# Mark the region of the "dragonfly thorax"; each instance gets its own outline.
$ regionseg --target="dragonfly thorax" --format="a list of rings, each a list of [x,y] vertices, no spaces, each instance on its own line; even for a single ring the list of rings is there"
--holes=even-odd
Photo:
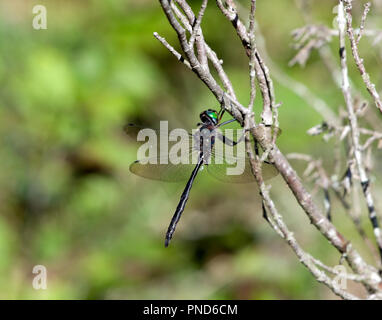
[[[204,162],[209,164],[209,160],[215,143],[216,129],[211,128],[210,130],[209,125],[204,125],[193,135],[194,141],[194,150],[196,150],[202,154],[204,155]]]

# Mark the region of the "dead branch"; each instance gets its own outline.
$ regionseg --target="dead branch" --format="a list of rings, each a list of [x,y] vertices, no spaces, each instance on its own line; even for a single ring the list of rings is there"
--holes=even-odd
[[[256,45],[255,26],[256,0],[251,0],[248,29],[239,17],[234,0],[216,0],[217,7],[233,26],[249,59],[249,75],[251,88],[249,105],[246,109],[236,98],[232,85],[216,53],[208,45],[203,36],[202,24],[203,14],[207,5],[207,1],[203,1],[199,14],[196,16],[186,0],[159,0],[165,14],[170,24],[177,34],[183,53],[178,53],[162,39],[161,43],[177,57],[184,64],[192,70],[214,95],[218,101],[247,131],[246,149],[251,161],[252,172],[259,187],[263,203],[263,212],[273,229],[285,240],[295,253],[303,265],[307,267],[317,281],[324,283],[336,294],[345,299],[358,299],[354,295],[339,287],[326,273],[337,274],[333,268],[326,265],[303,250],[296,240],[292,232],[288,229],[276,207],[269,193],[269,187],[265,185],[261,171],[261,165],[265,158],[255,155],[248,137],[248,133],[252,135],[270,161],[278,170],[286,183],[293,193],[297,202],[305,212],[312,223],[339,252],[342,258],[346,260],[354,273],[347,278],[362,283],[369,294],[369,298],[382,298],[381,277],[376,268],[368,264],[353,246],[336,228],[317,205],[297,174],[284,155],[277,146],[276,139],[272,125],[278,125],[278,117],[273,84],[269,70]],[[262,101],[261,123],[255,124],[253,107],[255,98],[255,78],[260,89]],[[359,140],[354,139],[354,133],[359,126],[354,122],[355,114],[352,108],[351,121],[351,126],[353,137],[353,150],[354,154],[361,151]],[[217,71],[219,79],[223,83],[224,91],[208,69],[208,59]],[[365,197],[369,200],[371,195],[368,182],[366,186],[362,170],[359,170],[364,189]],[[344,92],[348,108],[353,105],[346,85]],[[323,185],[326,189],[329,185],[328,177]],[[341,40],[344,29],[339,32]],[[344,66],[342,71],[346,82]],[[196,45],[196,53],[194,49],[194,41]],[[358,165],[358,170],[364,167]]]

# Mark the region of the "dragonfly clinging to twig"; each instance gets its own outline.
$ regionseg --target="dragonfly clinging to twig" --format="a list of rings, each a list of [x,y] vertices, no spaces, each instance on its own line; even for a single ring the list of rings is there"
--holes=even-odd
[[[167,161],[161,161],[165,158],[168,159],[168,148],[155,154],[154,159],[137,160],[130,165],[130,171],[139,176],[150,179],[166,181],[179,181],[188,180],[177,207],[171,221],[166,234],[165,245],[167,247],[174,234],[176,226],[183,212],[195,179],[198,173],[206,167],[208,172],[217,179],[225,182],[238,183],[246,183],[255,182],[250,166],[248,157],[245,154],[232,156],[239,151],[239,146],[244,147],[244,135],[236,141],[228,137],[219,130],[219,128],[234,121],[233,119],[221,122],[224,112],[223,108],[220,112],[210,109],[203,111],[200,115],[201,122],[194,134],[188,134],[188,145],[186,155],[183,155],[183,159],[196,159],[196,163],[191,161],[181,161],[176,163],[170,163]],[[269,163],[265,162],[262,167],[262,171],[264,179],[268,179],[277,175],[277,170]],[[131,137],[136,139],[142,127],[132,124],[125,125],[125,132]],[[239,173],[233,174],[229,174],[229,169],[234,169],[237,164],[238,160],[242,160],[243,167]],[[217,150],[218,141],[230,152],[221,153],[221,149]],[[157,130],[153,130],[158,136],[162,133]],[[156,148],[158,146],[150,146]]]

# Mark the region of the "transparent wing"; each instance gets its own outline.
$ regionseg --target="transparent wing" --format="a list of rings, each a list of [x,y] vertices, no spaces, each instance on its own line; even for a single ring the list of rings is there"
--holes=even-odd
[[[137,160],[131,164],[129,168],[132,173],[147,179],[164,181],[169,182],[178,182],[185,181],[189,179],[192,172],[196,165],[195,161],[193,158],[197,159],[199,153],[196,151],[187,156],[186,158],[181,157],[181,161],[185,163],[174,164],[169,161],[164,164],[166,157],[161,156],[147,159],[147,161],[141,160]]]
[[[199,152],[195,146],[195,141],[194,136],[186,132],[183,133],[183,139],[172,141],[168,141],[168,150],[160,148],[159,136],[162,134],[167,137],[168,129],[162,130],[146,129],[151,131],[141,132],[144,127],[131,124],[127,124],[124,129],[128,136],[136,141],[140,132],[144,135],[149,134],[156,135],[157,139],[139,141],[146,144],[146,148],[151,150],[155,155],[151,157],[138,155],[138,159],[130,165],[130,171],[137,175],[148,179],[165,181],[170,182],[178,182],[188,180],[197,162],[198,158]],[[243,139],[234,146],[228,144],[216,138],[214,148],[208,157],[207,171],[216,179],[224,182],[237,183],[250,183],[255,181],[251,171],[250,163],[245,151],[245,144]],[[277,175],[278,171],[270,164],[264,162],[262,167],[264,179],[269,179]],[[239,141],[241,136],[238,130],[233,136],[228,133],[224,132],[230,141]],[[173,148],[176,143],[178,148]]]
[[[245,149],[245,144],[244,140],[240,141],[236,145],[232,146],[217,140],[211,155],[207,169],[210,174],[217,179],[224,182],[237,183],[248,183],[255,182],[255,179],[252,173],[250,162]],[[279,173],[272,164],[264,162],[262,166],[263,179],[267,180],[275,176]]]
[[[131,164],[129,168],[132,173],[144,178],[170,182],[178,182],[188,180],[196,164],[199,153],[193,148],[194,138],[187,131],[183,130],[182,135],[175,141],[170,141],[171,136],[169,134],[174,131],[166,128],[156,129],[147,128],[130,123],[125,126],[124,131],[132,140],[146,146],[143,150],[144,154],[137,152],[137,160]],[[167,148],[163,148],[160,143],[161,137],[165,138],[167,144]],[[179,133],[176,128],[175,134]]]
[[[256,181],[252,173],[249,160],[247,157],[244,162],[244,168],[240,169],[237,164],[234,165],[226,163],[222,164],[216,164],[212,163],[207,166],[207,170],[211,176],[218,180],[223,182],[234,183],[252,183]],[[267,163],[262,163],[262,169],[263,177],[266,181],[276,176],[278,173],[277,169],[271,164]]]
[[[218,180],[223,182],[236,183],[251,183],[256,181],[252,173],[249,159],[247,156],[241,157],[231,157],[227,155],[222,156],[213,152],[210,159],[209,163],[207,166],[207,170],[210,174],[212,176]],[[270,179],[276,176],[278,173],[277,169],[270,163],[264,162],[262,165],[262,170],[263,178],[266,180]]]
[[[129,168],[132,173],[144,178],[169,182],[179,182],[188,180],[196,164],[191,162],[187,164],[159,163],[144,163],[140,160],[137,160],[131,164]],[[212,155],[210,164],[205,166],[209,174],[216,179],[223,182],[236,183],[251,183],[255,182],[250,166],[248,157],[244,159],[243,169],[240,168],[240,159],[237,164],[232,164],[225,162],[221,164],[213,163],[215,157]],[[269,179],[277,175],[278,172],[273,165],[267,163],[263,163],[262,168],[263,176],[265,180]]]

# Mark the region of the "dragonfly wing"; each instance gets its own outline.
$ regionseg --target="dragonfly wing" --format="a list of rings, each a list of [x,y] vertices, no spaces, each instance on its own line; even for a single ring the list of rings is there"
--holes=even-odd
[[[235,183],[248,183],[255,182],[255,179],[252,173],[250,162],[246,152],[244,137],[242,135],[239,130],[234,132],[226,130],[223,134],[227,140],[225,142],[220,139],[216,139],[214,147],[211,156],[210,163],[207,168],[209,173],[217,179],[221,181]],[[275,177],[278,173],[277,169],[270,163],[264,162],[262,165],[262,173],[265,180]],[[274,128],[277,135],[282,134],[280,129]],[[238,141],[235,145],[230,144],[230,141]],[[259,152],[261,154],[260,149]]]
[[[196,152],[179,159],[184,163],[175,164],[168,160],[166,164],[164,156],[155,157],[144,160],[137,160],[131,164],[129,168],[132,173],[144,178],[169,182],[179,182],[183,181],[188,180],[192,172],[195,167],[196,163],[194,163],[195,159],[197,160],[198,153]]]
[[[164,134],[167,139],[169,131],[170,130],[160,130],[148,129],[144,134],[148,133],[156,135],[157,138],[147,142],[142,140],[142,143],[148,143],[150,148],[156,152],[157,156],[146,159],[139,159],[130,165],[130,171],[139,176],[149,179],[173,182],[185,181],[189,178],[197,162],[199,151],[194,147],[195,140],[193,136],[189,134],[185,133],[185,139],[174,141],[168,141],[168,150],[163,150],[160,146],[160,136]],[[244,140],[241,140],[236,146],[228,146],[220,141],[216,140],[214,149],[211,153],[211,163],[207,165],[207,169],[213,177],[221,181],[235,183],[250,183],[255,181],[250,166],[249,160],[245,153]],[[128,124],[124,128],[127,135],[136,141],[141,130],[146,128],[132,124]],[[264,179],[269,179],[277,175],[278,171],[270,164],[264,162],[262,167]],[[168,152],[170,153],[170,157],[174,155],[174,149],[177,156],[177,149],[181,154],[175,158],[181,158],[179,164],[174,164],[173,158],[169,159],[167,164]],[[237,141],[238,136],[232,138]],[[178,148],[173,148],[176,144]]]
[[[211,158],[210,164],[207,167],[208,172],[215,178],[223,182],[236,183],[252,183],[256,181],[252,173],[250,162],[248,157],[239,157],[235,159],[227,157],[222,157],[218,155],[214,154]],[[276,176],[278,173],[277,169],[270,163],[264,162],[262,165],[262,170],[263,178],[266,180],[270,179]]]

